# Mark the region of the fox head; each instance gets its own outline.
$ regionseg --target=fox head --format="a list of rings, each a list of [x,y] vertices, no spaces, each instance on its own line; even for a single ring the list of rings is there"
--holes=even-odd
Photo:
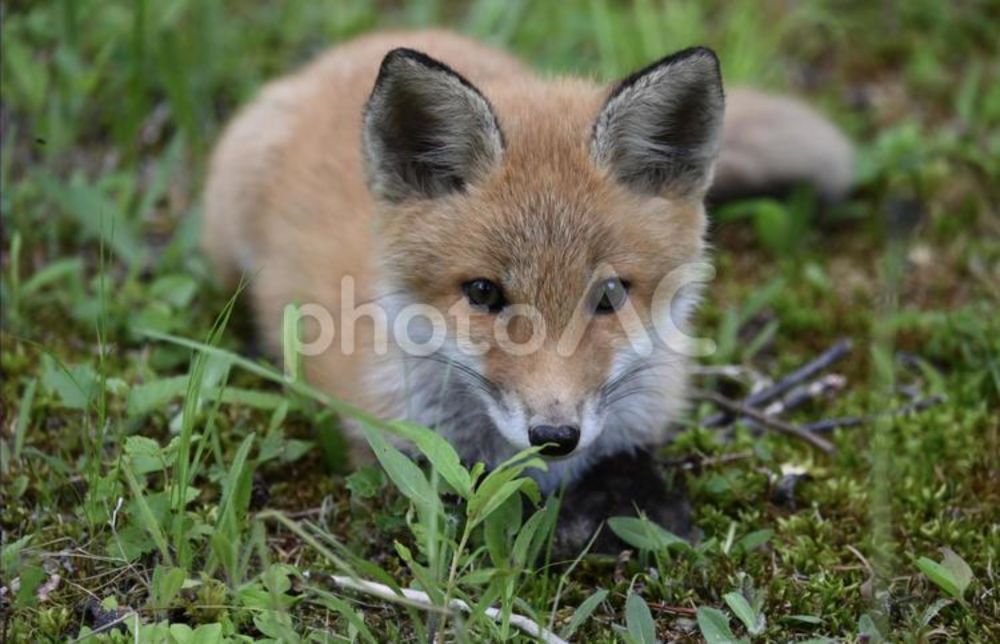
[[[703,202],[719,147],[724,102],[718,59],[709,49],[695,48],[664,58],[604,90],[582,81],[526,79],[485,83],[482,90],[444,64],[414,50],[396,49],[385,57],[364,114],[362,143],[368,184],[377,204],[378,259],[387,297],[400,305],[419,304],[441,313],[423,316],[443,323],[444,334],[431,350],[410,352],[419,367],[409,381],[424,399],[410,406],[414,419],[437,426],[471,458],[495,460],[532,445],[542,446],[553,467],[659,441],[683,401],[686,343],[679,329],[696,293],[689,268],[703,257],[706,222]],[[489,456],[499,443],[508,452]],[[437,403],[437,418],[425,410]]]

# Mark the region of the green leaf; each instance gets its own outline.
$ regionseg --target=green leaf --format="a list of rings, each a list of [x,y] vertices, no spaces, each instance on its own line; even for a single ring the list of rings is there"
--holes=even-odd
[[[173,399],[178,398],[187,393],[189,380],[187,375],[159,379],[131,387],[128,395],[127,412],[130,417],[140,416],[162,408]],[[226,387],[220,392],[217,387],[206,387],[203,392],[206,398],[219,397],[222,403],[240,405],[265,410],[274,410],[287,402],[282,394],[230,387]]]
[[[140,240],[134,225],[127,220],[120,207],[97,186],[88,184],[79,174],[65,184],[51,176],[40,176],[40,181],[45,190],[65,212],[75,218],[85,236],[95,240],[99,239],[129,265],[135,265],[143,261],[146,251]]]
[[[4,63],[4,70],[11,81],[11,85],[18,98],[23,99],[25,106],[31,113],[43,112],[48,84],[54,80],[51,73],[47,73],[48,66],[38,58],[36,48],[25,43],[19,38],[15,38],[13,29],[11,35],[5,34],[3,45]],[[7,89],[5,85],[5,94]]]
[[[170,624],[168,629],[172,644],[191,644],[194,640],[194,630],[186,624],[180,623]]]
[[[459,578],[459,585],[481,586],[491,582],[495,576],[503,572],[495,568],[478,568],[464,575]]]
[[[443,512],[439,497],[419,467],[399,450],[390,444],[381,434],[381,430],[371,427],[366,423],[360,423],[373,452],[387,474],[399,491],[418,507],[431,515],[437,515]]]
[[[250,434],[245,437],[237,451],[229,468],[223,486],[222,497],[219,506],[219,522],[218,529],[229,531],[229,537],[235,542],[239,535],[239,529],[238,522],[245,516],[251,494],[252,476],[253,467],[247,467],[247,462],[252,445],[255,438],[255,434]]]
[[[944,547],[940,549],[944,556],[941,565],[950,572],[951,576],[955,583],[960,594],[963,595],[973,580],[974,576],[972,569],[959,555],[949,548]]]
[[[354,497],[363,499],[374,498],[380,491],[385,482],[383,475],[382,470],[372,465],[364,465],[348,476],[346,478],[346,487]]]
[[[944,598],[939,598],[921,613],[920,623],[922,627],[928,627],[930,624],[942,609],[953,603],[952,600]]]
[[[536,535],[543,537],[547,536],[544,530],[540,532],[541,528],[547,524],[547,517],[549,513],[549,507],[537,511],[528,519],[517,533],[512,550],[511,559],[514,565],[519,567],[531,562],[530,557],[538,550],[537,546],[538,542]],[[520,504],[520,498],[513,498],[514,503]]]
[[[187,307],[197,291],[198,283],[188,274],[173,274],[160,277],[154,281],[149,290],[149,294],[154,298],[162,300],[168,303],[176,309],[181,309]]]
[[[559,635],[564,639],[569,640],[578,628],[586,622],[597,608],[606,598],[609,594],[607,590],[599,589],[581,603],[574,612],[566,626]]]
[[[271,564],[261,575],[261,580],[265,588],[272,593],[282,595],[288,592],[292,586],[290,576],[295,574],[295,569],[289,565],[283,564]]]
[[[498,567],[506,567],[510,561],[510,549],[509,545],[517,536],[521,530],[523,519],[523,505],[519,497],[511,497],[494,512],[484,520],[483,536],[493,564]]]
[[[29,534],[0,547],[0,575],[7,579],[11,579],[16,575],[19,568],[16,564],[20,553],[30,542],[34,535]]]
[[[769,541],[774,536],[774,531],[770,529],[763,529],[746,534],[738,540],[736,545],[744,552],[748,553],[760,547]]]
[[[131,467],[127,464],[122,470],[133,497],[138,513],[136,519],[138,523],[151,537],[159,550],[162,557],[171,566],[173,561],[164,533],[143,493],[143,489]]]
[[[15,460],[19,460],[22,452],[27,433],[30,423],[32,406],[33,406],[37,383],[37,379],[32,378],[28,383],[21,397],[15,427],[15,434],[13,455]]]
[[[664,550],[673,546],[684,548],[690,548],[689,544],[683,539],[673,534],[656,524],[643,517],[613,517],[608,520],[608,526],[618,537],[628,544],[641,550],[653,552]]]
[[[634,642],[641,644],[656,644],[656,633],[655,624],[648,606],[643,597],[631,591],[625,605],[627,631],[629,635]]]
[[[156,549],[156,543],[148,533],[135,523],[131,523],[121,529],[108,541],[106,550],[109,556],[123,559],[128,562],[134,561],[143,555]]]
[[[533,448],[516,455],[489,473],[476,489],[469,500],[466,511],[473,527],[481,521],[504,502],[511,495],[522,489],[530,498],[539,499],[538,486],[530,479],[515,480],[528,468],[533,467],[545,470],[546,466],[540,458],[529,457],[529,455],[536,453],[540,448]]]
[[[134,471],[138,474],[142,475],[163,470],[167,464],[165,452],[156,441],[144,436],[130,436],[125,440],[124,449],[129,458]]]
[[[126,409],[129,416],[133,417],[141,415],[162,407],[173,398],[181,396],[187,389],[188,379],[187,375],[159,379],[134,386],[129,391]]]
[[[154,329],[163,332],[169,332],[175,329],[180,319],[174,310],[166,303],[159,301],[150,301],[140,308],[129,312],[128,327]]]
[[[177,567],[157,566],[152,577],[150,599],[151,609],[158,611],[169,609],[177,595],[182,588],[187,576],[185,570]]]
[[[921,557],[916,563],[917,567],[922,571],[925,576],[942,590],[956,599],[961,599],[963,594],[962,590],[959,586],[959,582],[955,579],[951,570],[940,564],[926,557]]]
[[[741,593],[737,592],[731,592],[724,595],[723,598],[732,611],[744,624],[748,632],[752,635],[758,635],[763,632],[765,625],[764,616],[755,612],[749,603]]]
[[[730,629],[727,616],[721,611],[715,608],[709,607],[699,607],[697,610],[697,621],[701,634],[709,644],[729,644],[746,641],[737,638]]]
[[[558,521],[560,505],[560,500],[554,497],[550,497],[546,502],[544,507],[536,512],[541,515],[540,524],[537,530],[538,537],[532,540],[532,544],[523,558],[523,561],[528,562],[537,561],[540,556],[542,551],[551,541],[554,535],[555,527]]]
[[[326,607],[345,618],[349,624],[353,626],[364,640],[368,642],[377,642],[379,641],[373,634],[365,623],[362,616],[357,613],[352,606],[345,601],[322,589],[314,588],[313,591],[318,597],[316,603]]]
[[[194,630],[189,644],[220,644],[227,641],[223,634],[223,626],[219,623],[202,624]]]
[[[271,610],[267,610],[256,614],[253,618],[253,623],[260,632],[277,641],[287,644],[294,644],[302,641],[295,632],[292,624],[291,619],[287,613]]]
[[[276,409],[286,402],[286,398],[280,394],[233,387],[226,387],[220,394],[217,388],[209,388],[208,397],[213,397],[218,393],[222,403],[239,405],[267,411]]]
[[[412,573],[417,583],[430,597],[435,604],[441,604],[444,600],[444,591],[433,574],[427,567],[422,565],[414,559],[412,551],[404,545],[396,541],[394,546],[401,559],[405,562]]]
[[[390,430],[413,443],[417,449],[431,464],[439,475],[464,499],[468,499],[472,492],[472,481],[468,471],[463,467],[456,451],[446,439],[434,431],[416,424],[405,421],[397,421],[390,424]]]
[[[870,614],[866,613],[859,618],[858,625],[858,630],[859,636],[864,636],[869,644],[879,644],[885,641],[885,638],[879,629],[875,621]]]
[[[752,216],[755,231],[759,240],[768,251],[777,254],[784,254],[788,252],[796,241],[794,237],[794,229],[793,214],[786,205],[778,201],[765,199],[758,201]]]
[[[37,598],[35,592],[47,576],[45,571],[41,566],[33,565],[29,565],[20,572],[20,586],[16,595],[15,606],[19,607],[34,606],[37,602]]]
[[[795,614],[785,617],[784,619],[811,625],[821,625],[824,621],[821,617],[813,615],[803,614]]]
[[[524,492],[526,496],[537,502],[540,498],[536,482],[524,477],[504,482],[497,491],[486,499],[484,503],[476,506],[476,513],[472,519],[472,528],[488,517],[509,499],[519,492]]]
[[[239,552],[238,545],[232,540],[227,532],[217,530],[210,536],[209,541],[212,553],[221,564],[223,568],[229,575],[234,576],[238,570]]]
[[[66,366],[58,363],[46,354],[43,358],[43,370],[41,383],[46,390],[57,395],[61,402],[62,406],[71,409],[85,409],[90,401],[97,388],[97,377],[92,368],[86,364],[81,364]]]
[[[940,548],[944,556],[940,564],[926,557],[922,557],[916,561],[916,565],[924,574],[928,578],[942,590],[956,599],[962,600],[966,590],[974,579],[973,573],[970,567],[959,555],[949,548]]]

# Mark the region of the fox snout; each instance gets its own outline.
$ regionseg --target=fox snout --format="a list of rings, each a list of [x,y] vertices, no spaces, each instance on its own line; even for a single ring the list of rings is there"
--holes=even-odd
[[[537,425],[529,428],[529,440],[532,446],[543,446],[541,453],[546,456],[564,456],[570,454],[575,448],[579,442],[580,436],[580,427],[576,425]]]
[[[597,397],[590,395],[561,395],[557,401],[551,396],[545,402],[537,395],[528,395],[507,389],[496,403],[488,403],[488,411],[498,432],[515,448],[542,447],[541,454],[547,457],[564,457],[583,450],[590,446],[602,431],[602,424],[597,413]]]
[[[560,458],[584,451],[591,446],[604,429],[600,411],[600,384],[604,377],[603,369],[596,369],[597,357],[591,353],[569,357],[559,357],[550,346],[533,356],[492,356],[485,363],[485,375],[495,383],[498,396],[487,404],[489,414],[497,430],[511,446],[517,449],[540,446],[542,456]]]
[[[581,437],[582,404],[565,404],[559,400],[538,405],[538,400],[526,399],[527,406],[536,403],[535,412],[528,415],[527,432],[529,444],[534,447],[542,447],[541,454],[545,456],[554,457],[566,456],[572,453],[580,443]]]

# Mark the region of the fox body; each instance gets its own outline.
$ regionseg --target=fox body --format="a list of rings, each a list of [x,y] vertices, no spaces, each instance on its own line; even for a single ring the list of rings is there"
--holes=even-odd
[[[213,155],[206,195],[204,246],[224,282],[246,275],[260,336],[273,354],[281,356],[283,310],[290,302],[325,312],[307,317],[306,340],[323,336],[326,313],[335,326],[329,346],[304,359],[305,376],[313,385],[386,419],[405,418],[437,429],[467,461],[495,465],[530,445],[544,445],[549,469],[535,475],[546,492],[577,480],[595,463],[618,454],[633,455],[665,442],[670,422],[683,407],[691,344],[683,331],[702,279],[690,271],[704,262],[707,221],[703,201],[710,188],[720,194],[758,192],[804,180],[833,199],[850,185],[851,148],[833,126],[795,100],[737,89],[724,97],[717,58],[708,49],[690,49],[662,60],[610,87],[575,78],[540,79],[511,56],[450,32],[377,33],[336,47],[302,70],[269,85],[228,126]]]

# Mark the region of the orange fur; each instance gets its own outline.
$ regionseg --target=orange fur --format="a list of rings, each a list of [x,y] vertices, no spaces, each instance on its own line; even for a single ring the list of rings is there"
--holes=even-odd
[[[656,313],[650,308],[654,290],[677,267],[702,257],[706,224],[701,194],[648,196],[635,195],[594,163],[588,150],[595,120],[608,94],[608,88],[581,79],[541,79],[508,55],[446,31],[377,33],[337,47],[297,73],[269,84],[228,126],[213,155],[207,189],[203,244],[225,284],[242,274],[253,275],[250,292],[261,336],[271,351],[280,356],[282,310],[289,303],[319,303],[338,318],[343,276],[354,277],[359,304],[379,297],[386,279],[406,289],[413,298],[445,311],[462,300],[461,283],[482,276],[503,280],[511,301],[529,303],[539,309],[551,339],[565,331],[596,266],[608,264],[632,284],[631,300],[640,323],[648,326]],[[492,105],[507,143],[501,167],[464,192],[432,200],[420,200],[381,211],[366,186],[360,145],[362,113],[385,53],[398,46],[415,48],[447,63],[482,91]],[[574,401],[605,384],[626,341],[627,326],[614,317],[592,319],[572,356],[559,355],[552,340],[531,356],[513,356],[497,348],[490,315],[471,310],[468,337],[488,344],[481,366],[485,376],[526,403],[528,410],[544,420],[573,416]],[[339,335],[330,350],[306,361],[306,378],[332,395],[386,416],[405,415],[405,394],[381,386],[371,324],[365,323],[356,328],[357,352],[341,352]],[[638,439],[641,444],[662,441],[667,422],[683,403],[684,360],[679,360],[663,378],[662,428]],[[753,92],[729,94],[730,110],[750,103],[757,109],[769,99]],[[510,327],[511,339],[519,342],[532,334],[526,320],[515,320]],[[739,141],[739,133],[726,131],[723,141]],[[463,333],[452,324],[448,333]]]

